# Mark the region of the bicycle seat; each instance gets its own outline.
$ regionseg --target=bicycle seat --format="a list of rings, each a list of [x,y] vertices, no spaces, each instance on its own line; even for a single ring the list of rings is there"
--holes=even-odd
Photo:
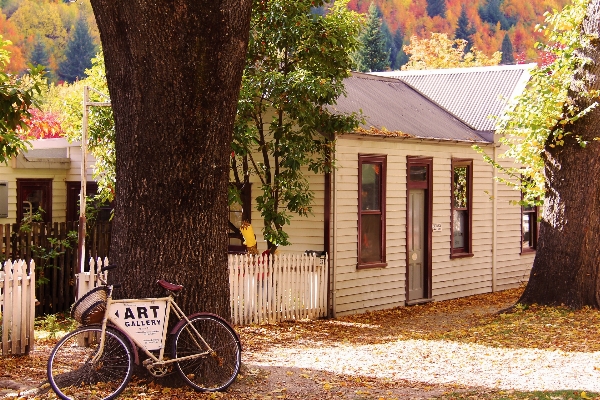
[[[157,281],[157,285],[158,284],[165,289],[173,292],[177,292],[183,289],[183,286],[181,285],[173,284],[161,279]]]

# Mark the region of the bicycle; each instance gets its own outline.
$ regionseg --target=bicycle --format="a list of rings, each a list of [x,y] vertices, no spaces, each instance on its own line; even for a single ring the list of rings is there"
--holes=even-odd
[[[169,292],[168,297],[136,299],[112,300],[112,291],[121,285],[106,285],[106,271],[117,266],[111,265],[102,268],[101,285],[85,294],[72,307],[71,314],[82,326],[63,337],[55,346],[48,361],[47,372],[49,383],[56,394],[63,399],[90,398],[113,399],[123,391],[131,379],[134,362],[139,365],[138,348],[149,357],[141,363],[154,376],[161,377],[172,373],[175,367],[186,383],[197,391],[223,391],[238,377],[241,361],[241,344],[238,335],[225,320],[216,315],[208,313],[198,313],[186,316],[175,302],[173,297],[184,287],[160,280],[156,283]],[[165,357],[165,349],[170,313],[180,319],[170,331],[171,347],[171,358]]]

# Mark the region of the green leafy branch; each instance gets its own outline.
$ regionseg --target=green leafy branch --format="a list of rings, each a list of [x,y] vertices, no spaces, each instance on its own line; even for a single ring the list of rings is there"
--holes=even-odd
[[[585,147],[587,143],[568,129],[571,124],[591,111],[598,104],[593,102],[583,110],[577,108],[573,102],[569,100],[569,90],[576,85],[580,90],[580,95],[594,100],[599,94],[583,90],[585,86],[580,84],[574,80],[574,71],[590,61],[578,55],[577,51],[582,48],[593,38],[582,36],[580,27],[585,17],[589,0],[575,0],[560,12],[546,13],[546,26],[535,27],[547,36],[547,45],[537,44],[538,48],[552,53],[555,57],[553,62],[533,69],[525,91],[510,106],[510,110],[498,119],[497,133],[501,135],[499,142],[508,148],[499,158],[512,158],[517,166],[503,166],[485,154],[480,147],[474,147],[484,155],[484,159],[505,174],[507,178],[498,177],[499,181],[516,188],[524,193],[522,204],[541,204],[545,194],[544,151],[546,145],[552,147],[564,145],[566,136],[573,135],[581,146]]]

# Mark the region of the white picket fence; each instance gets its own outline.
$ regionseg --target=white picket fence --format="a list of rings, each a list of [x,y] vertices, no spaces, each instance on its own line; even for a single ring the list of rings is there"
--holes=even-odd
[[[232,322],[236,325],[271,323],[287,320],[314,319],[327,316],[327,258],[303,254],[286,254],[279,256],[230,255],[228,260],[231,301],[230,299]],[[90,260],[89,271],[77,275],[77,288],[78,298],[100,284],[99,277],[108,272],[100,272],[100,268],[109,264],[108,258],[103,259]]]
[[[94,288],[101,285],[100,279],[102,278],[106,280],[108,271],[101,271],[101,267],[110,265],[107,257],[105,257],[103,261],[101,258],[94,259],[90,257],[89,264],[89,271],[83,272],[76,274],[77,287],[76,299],[80,298],[85,294]]]
[[[286,320],[313,319],[327,316],[327,256],[321,258],[313,255],[301,254],[286,254],[273,256],[233,255],[229,256],[230,297],[232,322],[237,325],[272,323]]]
[[[34,347],[35,295],[35,263],[31,261],[28,269],[25,260],[18,260],[14,262],[8,259],[0,270],[0,314],[2,321],[0,325],[1,345],[1,355],[17,355],[28,354]]]

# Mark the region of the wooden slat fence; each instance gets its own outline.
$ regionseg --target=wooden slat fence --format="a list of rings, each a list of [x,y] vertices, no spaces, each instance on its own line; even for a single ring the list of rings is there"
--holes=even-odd
[[[29,265],[23,260],[12,261],[7,260],[4,265],[0,264],[0,312],[1,322],[0,326],[1,348],[1,355],[17,355],[28,354],[34,347],[35,294],[35,261],[30,261]]]
[[[251,255],[230,255],[229,260],[231,317],[234,324],[241,325],[271,323],[287,320],[314,319],[327,316],[327,256],[321,257],[304,254],[286,254],[273,256]]]
[[[23,259],[28,262],[33,259],[37,268],[37,278],[36,297],[38,302],[36,306],[36,312],[38,316],[68,311],[75,298],[75,274],[77,270],[77,243],[74,239],[71,248],[59,247],[60,256],[49,259],[44,259],[36,255],[36,248],[48,249],[52,247],[51,238],[62,240],[66,239],[69,232],[77,232],[78,226],[77,222],[54,223],[32,223],[30,230],[23,230],[19,224],[10,224],[0,225],[0,262],[9,259]],[[86,258],[108,257],[111,223],[99,222],[88,228],[88,235],[86,239]],[[46,283],[41,283],[42,279]]]

